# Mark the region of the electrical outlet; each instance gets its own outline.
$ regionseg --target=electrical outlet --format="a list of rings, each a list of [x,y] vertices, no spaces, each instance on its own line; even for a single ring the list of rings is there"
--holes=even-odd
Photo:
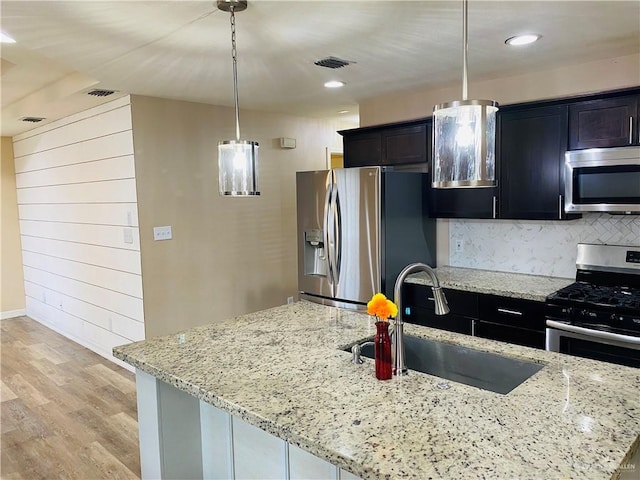
[[[170,226],[162,226],[158,227],[153,227],[154,239],[155,241],[166,240],[171,240],[172,238],[172,227]]]
[[[294,303],[294,299],[293,296],[289,296],[288,298],[287,296],[287,304],[292,304]]]
[[[462,253],[464,250],[464,242],[462,239],[459,239],[455,240],[455,252],[458,253]]]

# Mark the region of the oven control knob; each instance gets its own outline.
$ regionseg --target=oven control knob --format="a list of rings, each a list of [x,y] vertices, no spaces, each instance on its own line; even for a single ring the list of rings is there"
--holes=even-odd
[[[619,316],[614,313],[615,314],[611,314],[610,319],[612,322],[621,321],[623,320],[622,316]]]

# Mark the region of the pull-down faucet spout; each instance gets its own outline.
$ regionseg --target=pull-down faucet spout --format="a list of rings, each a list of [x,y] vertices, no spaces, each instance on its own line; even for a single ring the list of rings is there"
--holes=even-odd
[[[405,360],[403,329],[403,308],[401,304],[401,290],[404,282],[407,276],[415,272],[423,271],[429,275],[432,283],[432,290],[434,298],[436,315],[443,315],[449,313],[449,309],[445,295],[440,286],[440,284],[435,272],[431,267],[423,263],[414,263],[407,266],[401,271],[396,280],[394,288],[394,300],[398,308],[398,313],[395,322],[395,331],[394,340],[395,354],[393,370],[393,375],[407,375],[407,370]]]

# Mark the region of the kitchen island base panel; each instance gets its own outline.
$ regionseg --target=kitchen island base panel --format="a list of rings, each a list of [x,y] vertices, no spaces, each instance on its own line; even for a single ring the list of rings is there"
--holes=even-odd
[[[189,479],[287,479],[360,480],[356,476],[226,412],[173,387],[137,368],[136,373],[142,479],[174,478]]]

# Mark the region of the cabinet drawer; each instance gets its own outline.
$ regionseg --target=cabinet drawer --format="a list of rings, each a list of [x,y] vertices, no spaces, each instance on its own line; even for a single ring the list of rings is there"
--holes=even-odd
[[[451,312],[449,313],[474,318],[478,318],[478,294],[459,290],[446,289],[443,289]],[[418,307],[433,312],[435,308],[432,291],[430,286],[406,283],[403,285],[403,293],[402,306]]]
[[[417,307],[411,307],[407,315],[407,311],[403,317],[404,322],[445,330],[470,335],[472,334],[472,325],[473,319],[459,315],[450,313],[446,315],[436,315],[433,309],[429,309]]]
[[[480,320],[486,321],[492,323],[499,324],[543,332],[545,331],[546,325],[544,314],[544,303],[528,300],[490,295],[480,295],[478,302]]]

